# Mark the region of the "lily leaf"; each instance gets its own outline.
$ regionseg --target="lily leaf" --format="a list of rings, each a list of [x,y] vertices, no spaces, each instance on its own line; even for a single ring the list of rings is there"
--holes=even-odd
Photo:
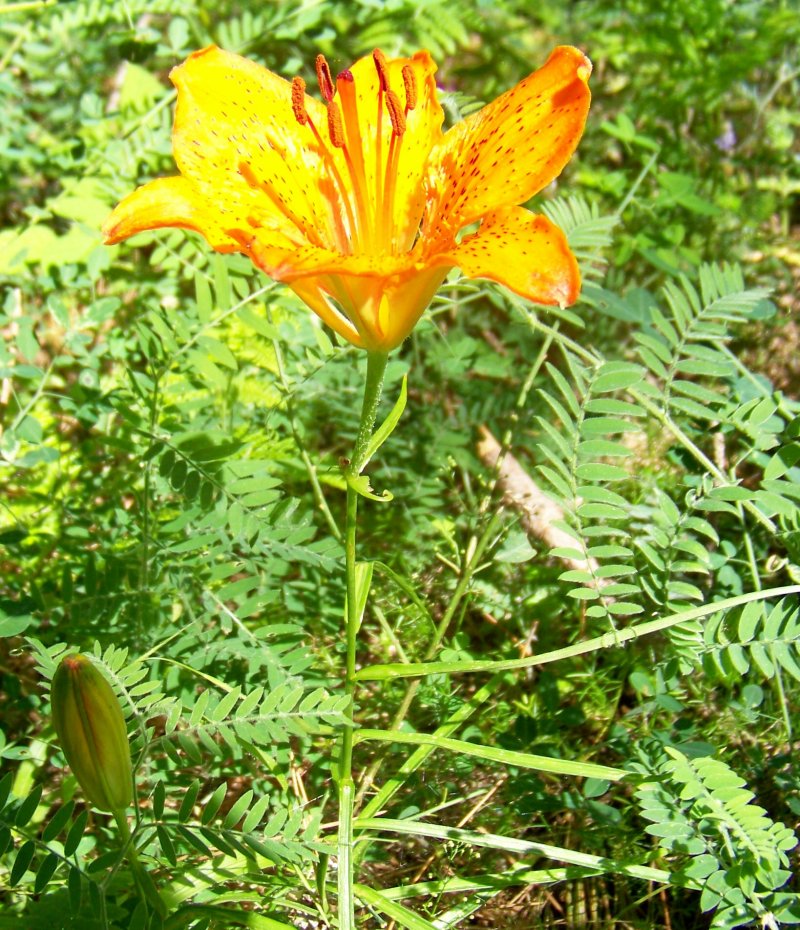
[[[374,566],[373,562],[364,561],[356,563],[356,597],[359,617],[358,624],[360,629],[363,618],[372,581]],[[345,610],[348,608],[345,602]]]
[[[369,477],[365,475],[355,476],[346,472],[345,475],[348,485],[361,496],[374,501],[381,502],[388,502],[393,499],[393,495],[389,491],[384,490],[381,495],[375,494],[372,489],[369,482]]]
[[[360,900],[374,907],[391,918],[398,924],[406,930],[435,930],[435,925],[427,921],[414,912],[395,901],[388,899],[378,891],[365,885],[355,884],[354,891]]]

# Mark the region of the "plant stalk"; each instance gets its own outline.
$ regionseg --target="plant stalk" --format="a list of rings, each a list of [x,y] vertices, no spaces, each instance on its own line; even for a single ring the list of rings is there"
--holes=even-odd
[[[127,817],[123,809],[111,812],[116,824],[122,841],[124,851],[140,895],[147,903],[162,919],[167,916],[168,909],[150,875],[139,860],[135,845],[131,833]]]
[[[337,844],[338,856],[338,908],[339,930],[355,930],[353,856],[353,827],[354,785],[352,775],[353,727],[349,726],[343,730],[338,765],[338,792],[339,820]],[[345,540],[346,581],[346,653],[345,692],[349,699],[346,711],[352,721],[355,708],[357,638],[360,616],[356,574],[356,556],[358,493],[348,481],[346,505]],[[387,361],[387,354],[369,352],[367,371],[359,428],[351,459],[346,469],[348,477],[356,478],[366,465],[366,454],[374,427],[381,396]]]

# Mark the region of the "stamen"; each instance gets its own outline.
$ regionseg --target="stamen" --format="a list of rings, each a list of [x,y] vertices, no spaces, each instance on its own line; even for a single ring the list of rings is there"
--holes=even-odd
[[[369,248],[373,242],[374,236],[372,207],[373,201],[369,193],[365,167],[364,148],[360,127],[357,93],[352,72],[346,69],[338,75],[338,93],[341,104],[346,143],[343,150],[353,186],[355,204],[359,220],[359,230],[363,237],[361,242]]]
[[[386,95],[386,104],[392,124],[393,132],[395,136],[402,136],[406,128],[406,123],[405,114],[397,96],[392,90],[387,90]]]
[[[341,149],[345,147],[345,137],[341,113],[338,106],[335,101],[330,101],[327,108],[328,126],[329,137],[334,147]]]
[[[332,101],[336,93],[336,89],[333,82],[329,66],[324,55],[319,54],[315,61],[316,74],[321,93],[324,100],[328,103]]]
[[[416,81],[413,69],[410,65],[404,65],[402,69],[402,76],[405,90],[406,104],[405,109],[406,113],[416,108],[418,98]]]
[[[373,59],[379,79],[381,90],[385,92],[389,91],[389,81],[388,62],[383,52],[379,49],[373,50]]]
[[[346,186],[332,155],[329,145],[323,141],[311,115],[306,108],[305,98],[306,82],[300,77],[295,77],[292,82],[291,91],[291,102],[294,115],[300,125],[307,126],[316,141],[319,154],[327,169],[346,216],[347,228],[341,210],[333,209],[334,234],[340,249],[346,253],[358,242],[359,236],[358,227]],[[345,148],[345,138],[341,115],[336,104],[329,100],[327,115],[328,129],[331,142],[334,147]],[[319,55],[316,64],[318,77],[323,95],[329,98],[335,96],[335,91],[325,57]],[[251,183],[247,176],[248,168],[245,167],[244,177]],[[324,90],[327,78],[328,90]]]
[[[297,122],[301,125],[305,125],[309,122],[309,118],[305,108],[305,104],[304,100],[305,94],[306,84],[302,77],[297,76],[293,78],[291,88],[291,100],[293,112]]]

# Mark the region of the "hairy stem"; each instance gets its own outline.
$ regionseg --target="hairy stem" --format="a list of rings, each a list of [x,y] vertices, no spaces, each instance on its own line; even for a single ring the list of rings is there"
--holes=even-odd
[[[346,727],[342,734],[338,767],[338,794],[339,820],[337,844],[338,852],[338,913],[340,930],[355,930],[353,887],[354,883],[352,850],[354,787],[352,773],[353,727]],[[356,556],[358,492],[348,480],[346,508],[345,536],[346,584],[346,651],[345,692],[349,699],[347,714],[352,720],[355,708],[357,636],[360,618],[356,573]],[[374,427],[381,395],[387,360],[387,355],[380,353],[369,353],[360,424],[347,472],[349,478],[356,478],[365,467],[367,451]]]

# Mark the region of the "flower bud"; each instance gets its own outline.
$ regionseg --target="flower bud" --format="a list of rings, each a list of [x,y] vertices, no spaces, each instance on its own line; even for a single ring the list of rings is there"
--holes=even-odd
[[[107,680],[88,658],[79,654],[65,656],[58,667],[52,681],[51,698],[53,721],[65,758],[90,803],[101,811],[115,812],[125,810],[132,802],[132,771],[129,741],[124,716],[118,700]]]

